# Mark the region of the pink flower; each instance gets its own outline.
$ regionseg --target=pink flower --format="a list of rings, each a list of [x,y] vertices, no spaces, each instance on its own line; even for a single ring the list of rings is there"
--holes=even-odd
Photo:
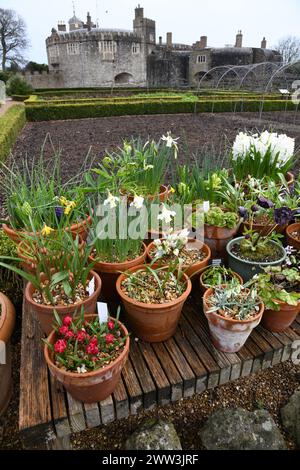
[[[112,344],[115,340],[115,339],[114,335],[110,334],[107,334],[105,337],[106,343],[108,344]]]
[[[69,326],[71,325],[72,321],[72,317],[68,316],[66,316],[63,320],[63,325],[70,327]]]
[[[80,330],[77,334],[77,339],[79,343],[85,342],[83,341],[85,340],[87,335],[85,331],[84,330]]]
[[[64,336],[66,336],[69,331],[69,330],[68,326],[64,325],[59,328],[59,333]]]
[[[93,343],[89,343],[86,349],[87,354],[90,354],[94,356],[98,354],[99,352],[99,350],[97,346]]]
[[[69,331],[65,334],[65,338],[67,339],[71,339],[74,338],[75,335],[74,334],[71,330],[67,330]]]
[[[95,335],[90,341],[91,344],[97,344],[98,346],[98,339]]]
[[[115,326],[114,322],[113,321],[109,321],[107,325],[108,325],[108,329],[111,330],[113,330]]]
[[[59,340],[55,343],[54,348],[55,352],[58,353],[63,353],[65,350],[67,346],[67,344],[65,340]]]

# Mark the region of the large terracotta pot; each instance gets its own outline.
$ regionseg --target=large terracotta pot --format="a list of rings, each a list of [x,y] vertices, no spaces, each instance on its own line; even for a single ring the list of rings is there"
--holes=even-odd
[[[177,300],[162,304],[146,304],[132,299],[126,295],[121,287],[122,283],[126,276],[123,274],[119,276],[116,284],[116,288],[125,308],[128,321],[135,335],[144,341],[153,343],[165,341],[171,338],[175,333],[180,317],[183,306],[191,291],[192,285],[190,279],[183,273],[183,277],[187,285],[185,292]],[[131,269],[130,272],[135,272],[144,268],[143,265]]]
[[[122,323],[118,322],[121,327],[123,335],[127,337],[124,349],[118,358],[111,364],[101,369],[83,374],[69,372],[59,368],[53,363],[53,353],[46,344],[44,348],[44,355],[48,366],[51,373],[65,388],[76,400],[86,403],[94,403],[104,400],[113,393],[120,379],[121,372],[128,358],[130,342],[127,329]],[[47,340],[52,344],[55,344],[56,332],[52,331]],[[92,320],[95,315],[87,315],[85,319]]]
[[[97,272],[91,271],[89,277],[90,281],[94,276],[95,280],[95,292],[85,300],[81,302],[67,306],[52,306],[42,305],[35,302],[32,297],[35,290],[34,286],[30,282],[26,284],[25,295],[26,300],[31,307],[31,311],[35,314],[41,325],[43,331],[47,336],[52,332],[53,312],[55,309],[61,317],[72,316],[76,314],[80,314],[82,307],[83,307],[86,314],[94,313],[96,310],[97,301],[99,297],[101,289],[101,280]]]
[[[161,184],[159,194],[155,195],[149,195],[145,196],[145,200],[148,202],[155,201],[153,200],[157,199],[161,202],[163,202],[167,200],[169,195],[169,190],[168,186],[162,185]],[[127,196],[127,199],[129,203],[133,202],[134,198],[134,195],[130,194],[125,194],[127,193],[123,190],[120,191],[120,192],[122,196]]]
[[[297,316],[300,312],[300,300],[297,306],[288,305],[288,304],[281,301],[276,301],[280,306],[280,311],[265,309],[264,314],[262,320],[262,325],[270,331],[275,332],[282,332],[291,326]]]
[[[287,244],[294,247],[295,249],[300,250],[300,240],[297,240],[293,234],[295,232],[299,233],[300,235],[300,222],[289,225],[286,229],[287,243]]]
[[[142,247],[143,252],[140,256],[132,260],[119,263],[96,262],[93,269],[100,275],[102,282],[102,288],[101,292],[108,303],[119,303],[120,301],[116,288],[116,282],[120,274],[127,271],[128,269],[144,264],[147,254],[146,247],[143,242]],[[90,257],[88,262],[93,262],[94,258]]]
[[[238,226],[232,229],[224,228],[215,226],[211,226],[207,224],[204,224],[204,240],[206,244],[210,247],[211,251],[211,255],[213,259],[217,259],[226,260],[227,253],[226,252],[226,246],[228,242],[232,240],[232,238],[236,235],[238,230]]]
[[[72,224],[70,228],[68,227],[65,228],[66,231],[71,231],[71,233],[75,235],[79,235],[85,241],[87,238],[89,232],[89,228],[92,222],[90,214],[86,219],[76,224]],[[31,232],[27,232],[20,230],[15,230],[7,224],[2,224],[2,229],[11,240],[17,244],[24,240],[24,236],[29,235],[33,236],[34,234]],[[37,231],[37,236],[39,233]]]
[[[15,324],[15,308],[11,302],[4,294],[0,293],[0,303],[1,307],[0,318],[0,417],[5,411],[9,403],[12,392],[12,368],[11,349],[10,340]]]
[[[200,291],[200,292],[203,296],[204,294],[207,290],[211,288],[211,286],[206,285],[203,281],[203,277],[205,273],[205,269],[201,274],[199,279]],[[238,273],[234,272],[232,272],[233,277],[234,277],[238,280],[240,284],[242,284],[244,283],[242,278]]]
[[[260,323],[264,310],[264,304],[261,303],[259,312],[255,317],[249,320],[242,321],[226,318],[214,312],[208,313],[210,307],[209,300],[215,289],[211,288],[205,292],[203,299],[203,307],[205,315],[208,321],[212,341],[215,347],[219,350],[228,353],[234,353],[239,351],[243,346],[254,328]]]
[[[192,277],[199,273],[208,265],[211,255],[211,251],[209,247],[205,244],[199,240],[193,239],[188,240],[187,248],[196,249],[205,253],[205,258],[201,261],[199,261],[189,266],[182,266],[182,269],[188,277]],[[147,248],[147,255],[152,267],[156,268],[160,266],[166,265],[163,260],[158,260],[156,263],[152,264],[153,260],[153,255],[152,253],[155,248],[154,241]]]

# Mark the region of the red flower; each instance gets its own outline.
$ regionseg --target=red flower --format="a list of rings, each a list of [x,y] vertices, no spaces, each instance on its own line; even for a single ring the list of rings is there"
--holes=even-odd
[[[115,326],[114,322],[113,321],[109,321],[107,325],[108,325],[108,329],[111,330],[113,330]]]
[[[107,334],[105,337],[106,342],[107,344],[111,344],[113,343],[115,339],[114,335],[110,334]]]
[[[69,326],[71,325],[72,321],[72,317],[68,316],[66,316],[63,320],[63,325],[70,327]]]
[[[98,354],[99,352],[99,350],[97,346],[93,343],[89,343],[86,349],[87,354],[90,354],[94,356]]]
[[[98,339],[95,335],[90,341],[91,344],[95,344],[98,345]]]
[[[68,326],[64,325],[59,328],[59,333],[64,336],[66,336],[69,331],[69,330]]]
[[[63,353],[65,350],[67,346],[67,344],[65,340],[59,340],[55,343],[54,348],[56,353]]]
[[[84,330],[80,330],[77,334],[77,339],[79,343],[85,342],[83,341],[85,340],[87,335],[85,331]]]
[[[65,334],[65,338],[68,339],[74,338],[75,335],[74,334],[71,330],[67,330],[69,331]]]

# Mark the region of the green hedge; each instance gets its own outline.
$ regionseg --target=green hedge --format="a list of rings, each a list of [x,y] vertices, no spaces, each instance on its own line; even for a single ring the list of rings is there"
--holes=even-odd
[[[168,114],[214,112],[237,112],[248,111],[257,112],[261,109],[262,103],[260,100],[254,100],[242,101],[238,100],[234,101],[230,100],[216,101],[209,100],[205,101],[193,102],[174,101],[154,100],[150,100],[137,102],[115,102],[99,104],[70,104],[39,106],[26,106],[26,116],[29,121],[39,121],[60,120],[103,117],[131,115]],[[278,100],[272,101],[264,101],[263,111],[295,110],[295,105],[290,101]]]
[[[25,107],[21,105],[15,105],[10,108],[7,111],[4,115],[0,117],[0,161],[4,161],[9,154],[11,148],[15,142],[19,133],[25,125],[26,121]]]

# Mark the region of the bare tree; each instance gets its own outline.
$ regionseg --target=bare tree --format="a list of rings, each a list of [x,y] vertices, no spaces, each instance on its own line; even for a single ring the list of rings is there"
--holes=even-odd
[[[0,8],[0,53],[2,70],[6,70],[7,63],[14,64],[24,64],[24,59],[22,55],[23,51],[28,47],[29,43],[27,37],[26,25],[22,17],[17,14],[14,10]]]
[[[278,42],[278,45],[274,48],[278,51],[279,51],[282,56],[283,60],[284,63],[288,63],[293,62],[300,58],[300,38],[299,38],[292,36],[288,36],[283,38]]]

